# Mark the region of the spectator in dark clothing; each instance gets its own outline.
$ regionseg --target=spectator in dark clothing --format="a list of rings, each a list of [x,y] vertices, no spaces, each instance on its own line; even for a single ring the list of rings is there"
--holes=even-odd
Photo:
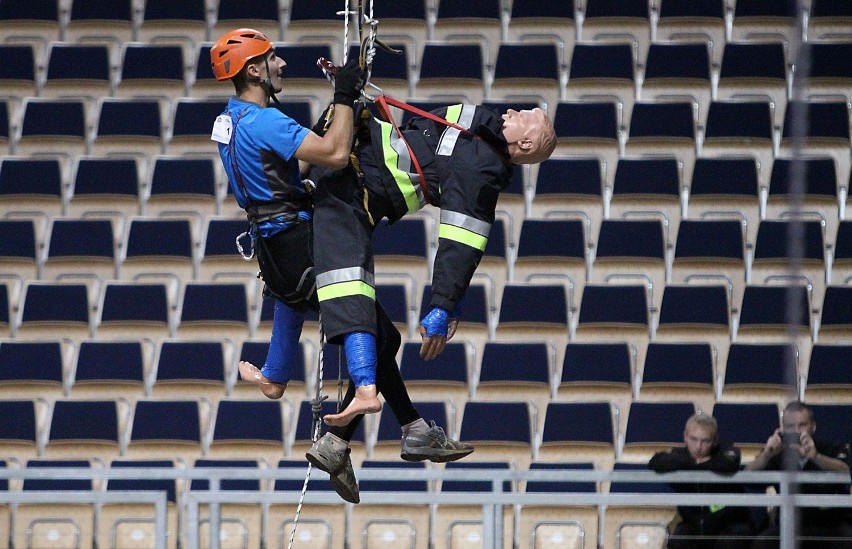
[[[679,506],[678,511],[682,521],[676,526],[668,543],[668,548],[744,549],[750,546],[754,531],[751,524],[751,515],[748,508],[717,505]],[[741,457],[738,447],[718,443],[718,426],[714,417],[697,413],[687,420],[684,432],[685,446],[673,448],[670,452],[659,452],[650,459],[649,468],[659,473],[678,471],[710,471],[722,474],[735,474],[739,469]],[[739,484],[697,482],[693,483],[672,483],[673,491],[689,493],[718,493],[743,492]]]
[[[815,439],[816,424],[811,407],[801,402],[793,401],[785,407],[782,417],[781,427],[776,429],[768,439],[763,450],[745,469],[775,471],[790,469],[808,471],[849,471],[849,450],[845,444]],[[800,548],[852,548],[852,522],[850,518],[850,507],[835,508],[800,507],[799,512],[799,535],[804,538]],[[800,484],[798,491],[803,494],[849,494],[849,485],[845,484]],[[759,549],[779,547],[780,524],[771,524],[761,532],[753,547]]]

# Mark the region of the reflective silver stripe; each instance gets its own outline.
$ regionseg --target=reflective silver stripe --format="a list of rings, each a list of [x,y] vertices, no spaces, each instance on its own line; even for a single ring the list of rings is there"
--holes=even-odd
[[[440,217],[440,223],[456,226],[462,228],[487,238],[490,232],[491,224],[457,212],[442,210]]]
[[[448,127],[442,135],[436,154],[442,156],[451,156],[461,131],[452,127]],[[472,105],[463,105],[458,120],[452,120],[448,118],[449,121],[457,124],[467,129],[470,128],[476,107]]]
[[[341,282],[362,281],[370,286],[374,286],[374,275],[360,267],[349,267],[330,271],[317,275],[316,280],[318,288]]]
[[[413,192],[416,197],[419,204],[419,209],[421,209],[427,204],[420,184],[420,177],[414,168],[408,147],[405,141],[402,137],[399,132],[392,131],[390,134],[390,145],[397,155],[397,168],[400,174],[393,174],[399,185],[399,175],[405,174],[411,182]],[[410,193],[403,191],[403,195]],[[409,211],[417,211],[411,209],[409,205]]]

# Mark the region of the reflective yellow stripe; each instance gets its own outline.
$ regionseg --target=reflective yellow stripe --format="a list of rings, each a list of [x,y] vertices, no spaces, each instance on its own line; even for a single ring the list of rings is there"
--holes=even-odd
[[[415,212],[420,210],[425,204],[425,200],[422,200],[418,195],[421,191],[418,183],[411,178],[417,176],[399,168],[401,155],[398,149],[394,147],[392,131],[394,131],[393,126],[385,122],[379,121],[382,134],[382,142],[384,161],[387,168],[393,177],[405,201],[408,212]],[[403,154],[408,155],[404,142],[400,139],[397,145],[401,145],[405,150]],[[402,158],[409,164],[410,164],[410,158]]]
[[[723,505],[710,505],[709,508],[712,514],[726,507]]]
[[[461,243],[484,252],[487,242],[487,238],[479,234],[453,225],[441,224],[439,228],[439,238],[443,238]]]
[[[336,298],[361,295],[375,301],[375,289],[371,286],[362,281],[349,281],[326,286],[317,289],[317,294],[319,301],[326,301]]]

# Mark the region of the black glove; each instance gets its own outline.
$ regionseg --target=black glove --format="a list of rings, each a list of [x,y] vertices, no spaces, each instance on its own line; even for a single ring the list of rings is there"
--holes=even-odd
[[[366,80],[366,72],[360,67],[358,58],[353,56],[347,62],[344,66],[337,69],[335,77],[335,89],[333,103],[345,105],[351,107],[358,98]]]

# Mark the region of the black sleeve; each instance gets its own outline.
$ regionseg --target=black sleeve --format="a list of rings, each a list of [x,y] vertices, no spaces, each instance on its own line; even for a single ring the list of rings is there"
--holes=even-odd
[[[740,468],[741,456],[740,450],[734,446],[730,445],[718,445],[712,453],[710,460],[697,465],[696,469],[707,470],[723,474],[732,474],[737,472]]]
[[[695,466],[689,455],[680,448],[676,448],[669,452],[658,452],[652,457],[648,464],[648,468],[658,473],[674,472],[672,471],[693,469]]]

